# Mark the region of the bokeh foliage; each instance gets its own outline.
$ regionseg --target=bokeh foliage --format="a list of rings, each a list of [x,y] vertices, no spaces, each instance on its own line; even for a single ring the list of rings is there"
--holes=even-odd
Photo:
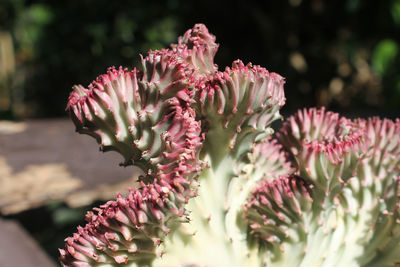
[[[138,63],[138,53],[145,53],[149,49],[159,49],[176,40],[177,36],[197,22],[205,23],[223,45],[215,59],[220,66],[230,65],[236,58],[264,66],[286,77],[287,112],[305,106],[325,105],[334,110],[387,109],[398,109],[400,105],[400,34],[400,0],[375,1],[371,0],[342,0],[334,1],[312,0],[262,1],[253,0],[243,1],[210,1],[158,0],[136,1],[75,0],[69,1],[31,0],[2,0],[0,4],[0,31],[11,33],[14,45],[16,67],[11,77],[12,82],[7,84],[10,95],[14,117],[52,117],[65,115],[64,108],[71,86],[75,83],[86,85],[109,66],[122,65],[131,68]]]

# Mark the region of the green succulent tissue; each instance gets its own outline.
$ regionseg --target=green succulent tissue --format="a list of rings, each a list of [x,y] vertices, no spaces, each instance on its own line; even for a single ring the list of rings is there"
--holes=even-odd
[[[66,240],[65,248],[60,250],[60,259],[63,266],[250,266],[396,266],[400,261],[399,177],[400,173],[400,121],[375,118],[351,120],[325,110],[312,108],[299,111],[285,121],[280,131],[274,137],[271,123],[281,118],[279,111],[285,102],[282,77],[259,66],[247,65],[238,60],[221,72],[213,60],[219,46],[203,24],[197,24],[168,49],[150,52],[142,61],[142,69],[111,68],[86,87],[77,84],[70,96],[67,108],[79,132],[93,136],[98,142],[102,151],[115,150],[123,156],[123,166],[134,165],[140,167],[143,172],[139,179],[140,186],[87,213],[87,224]]]

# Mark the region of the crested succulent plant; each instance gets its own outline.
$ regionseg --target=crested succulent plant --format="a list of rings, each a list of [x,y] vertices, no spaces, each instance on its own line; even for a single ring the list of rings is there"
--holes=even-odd
[[[247,65],[238,60],[223,71],[219,71],[213,60],[219,46],[203,24],[197,24],[168,49],[150,52],[142,61],[142,69],[111,68],[87,87],[76,85],[70,96],[67,108],[79,132],[93,136],[98,142],[102,151],[114,150],[122,154],[124,166],[135,165],[141,168],[143,175],[139,177],[139,186],[86,214],[87,224],[66,240],[65,248],[60,250],[60,259],[63,266],[361,266],[393,266],[400,261],[399,177],[400,173],[400,121],[376,118],[351,120],[321,109],[305,109],[288,118],[274,138],[271,123],[280,118],[279,110],[285,103],[282,77],[259,66]]]

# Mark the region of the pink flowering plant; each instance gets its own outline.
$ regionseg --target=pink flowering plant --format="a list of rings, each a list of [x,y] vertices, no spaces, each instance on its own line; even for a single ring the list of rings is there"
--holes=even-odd
[[[139,179],[139,186],[86,214],[87,224],[66,240],[65,248],[60,250],[60,260],[64,266],[254,266],[395,266],[400,260],[399,176],[400,172],[400,121],[376,118],[351,120],[325,110],[312,108],[299,111],[284,122],[281,130],[273,137],[272,122],[281,118],[279,111],[285,102],[282,77],[261,67],[236,61],[222,72],[213,61],[219,45],[204,25],[198,24],[188,31],[169,49],[149,52],[142,60],[142,69],[111,68],[87,87],[76,85],[70,96],[67,108],[79,132],[93,136],[98,142],[102,151],[115,150],[123,156],[123,166],[136,165],[144,172]]]

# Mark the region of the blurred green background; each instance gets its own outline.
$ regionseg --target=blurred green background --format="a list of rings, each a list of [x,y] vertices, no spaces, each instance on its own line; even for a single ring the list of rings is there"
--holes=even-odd
[[[287,104],[284,108],[284,114],[306,106],[326,106],[333,110],[348,112],[356,110],[380,111],[384,110],[397,111],[400,106],[400,0],[347,0],[325,1],[321,0],[231,1],[196,1],[174,0],[121,1],[87,0],[57,1],[36,0],[0,0],[0,119],[44,118],[65,116],[65,106],[72,84],[79,83],[86,85],[112,65],[131,67],[137,65],[140,53],[144,54],[150,49],[158,49],[167,46],[197,22],[205,23],[221,45],[216,61],[222,70],[237,58],[263,66],[286,77]]]
[[[265,67],[286,77],[286,92],[287,102],[282,114],[289,114],[302,107],[321,106],[348,114],[380,114],[398,117],[400,108],[400,0],[341,0],[329,1],[325,0],[225,1],[150,0],[140,1],[71,0],[67,1],[35,0],[0,0],[0,119],[20,120],[24,119],[64,117],[67,99],[72,85],[78,83],[87,85],[110,66],[125,66],[131,69],[138,64],[140,53],[145,54],[148,50],[166,47],[196,23],[204,23],[217,38],[220,48],[215,59],[221,71],[234,60],[238,59]],[[55,248],[62,246],[64,237],[72,233],[78,223],[83,223],[83,214],[89,207],[72,209],[59,202],[12,216],[20,221],[55,260],[58,254]]]

